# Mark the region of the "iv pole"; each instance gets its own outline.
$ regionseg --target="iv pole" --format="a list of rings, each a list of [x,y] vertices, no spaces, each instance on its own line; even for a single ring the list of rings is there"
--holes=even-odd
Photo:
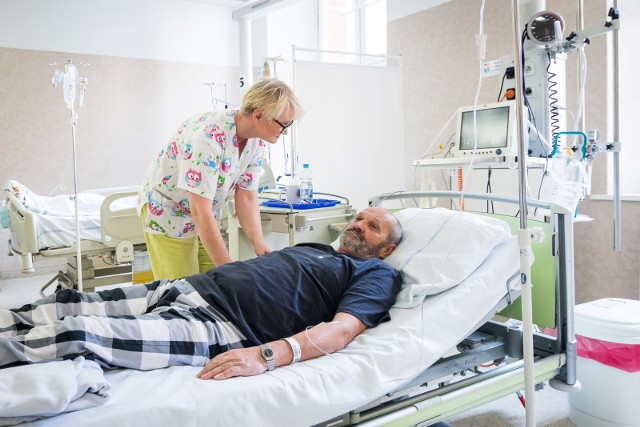
[[[79,77],[77,69],[71,60],[67,60],[64,64],[65,69],[64,73],[58,70],[55,71],[52,80],[52,84],[55,88],[61,81],[63,85],[63,94],[65,102],[70,111],[72,144],[73,164],[74,205],[75,209],[76,245],[76,270],[77,288],[79,292],[83,292],[82,269],[82,261],[80,231],[79,208],[77,181],[76,127],[77,121],[77,114],[74,108],[77,84],[80,83],[80,87],[79,104],[81,109],[83,104],[83,100],[87,82],[86,78]],[[60,65],[56,61],[49,65]],[[81,62],[79,65],[84,66],[89,65]]]
[[[519,155],[518,159],[520,219],[520,227],[518,235],[518,240],[520,251],[520,264],[522,291],[522,308],[524,375],[526,406],[526,427],[535,427],[535,387],[533,349],[533,334],[531,276],[531,234],[527,227],[527,192],[526,155]],[[515,55],[516,105],[518,123],[518,153],[526,153],[526,127],[524,112],[524,100],[523,93],[524,81],[522,71],[522,45],[520,39],[521,34],[519,0],[513,0],[513,24],[515,43]]]

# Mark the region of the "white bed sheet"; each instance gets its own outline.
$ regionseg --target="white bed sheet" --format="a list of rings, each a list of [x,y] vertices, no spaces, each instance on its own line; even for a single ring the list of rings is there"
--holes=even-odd
[[[76,231],[75,202],[72,195],[41,196],[35,193],[24,185],[14,180],[10,180],[5,187],[5,191],[10,191],[14,193],[26,209],[31,212],[36,220],[36,235],[38,249],[70,247],[76,243]],[[100,208],[107,195],[94,192],[80,192],[78,196],[78,213],[80,229],[80,239],[102,242]],[[135,198],[124,198],[115,202],[112,206],[115,210],[127,209],[135,206]]]
[[[105,373],[111,384],[111,397],[104,406],[84,410],[29,424],[35,426],[87,426],[106,425],[143,427],[172,425],[181,426],[309,426],[335,417],[362,406],[402,385],[434,363],[471,332],[493,309],[506,294],[506,283],[519,269],[518,243],[512,238],[496,247],[489,258],[468,278],[459,285],[443,293],[425,298],[424,304],[411,308],[391,308],[391,320],[361,334],[344,350],[335,354],[277,369],[259,376],[221,381],[202,381],[195,377],[200,367],[174,367],[152,371],[117,370]]]

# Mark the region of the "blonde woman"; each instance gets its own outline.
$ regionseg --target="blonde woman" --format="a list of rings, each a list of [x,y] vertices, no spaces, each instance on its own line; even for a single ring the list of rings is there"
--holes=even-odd
[[[274,144],[304,112],[292,90],[284,83],[276,79],[261,79],[244,94],[241,109],[210,112],[197,115],[185,120],[150,165],[139,195],[138,206],[143,223],[147,247],[155,279],[173,279],[207,271],[215,265],[221,265],[232,261],[219,229],[218,223],[221,209],[227,199],[234,194],[237,215],[244,232],[251,241],[258,256],[270,252],[264,241],[260,220],[257,188],[267,143]]]

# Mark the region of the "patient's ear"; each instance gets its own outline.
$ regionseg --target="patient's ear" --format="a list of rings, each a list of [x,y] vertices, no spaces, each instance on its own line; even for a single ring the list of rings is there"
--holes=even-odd
[[[396,247],[396,245],[395,244],[391,244],[381,249],[379,256],[380,259],[383,259],[390,255]]]

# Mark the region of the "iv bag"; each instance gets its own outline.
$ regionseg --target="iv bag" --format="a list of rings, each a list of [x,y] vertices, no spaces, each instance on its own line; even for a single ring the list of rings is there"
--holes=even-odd
[[[65,72],[63,78],[63,96],[68,108],[72,110],[76,95],[76,85],[78,81],[78,74],[77,69],[73,64],[65,66]]]
[[[564,213],[569,214],[574,214],[580,200],[584,197],[587,186],[586,183],[587,174],[585,169],[581,162],[574,158],[566,156],[557,156],[550,159],[547,170],[544,175],[540,191],[540,200],[554,204],[558,208]]]

